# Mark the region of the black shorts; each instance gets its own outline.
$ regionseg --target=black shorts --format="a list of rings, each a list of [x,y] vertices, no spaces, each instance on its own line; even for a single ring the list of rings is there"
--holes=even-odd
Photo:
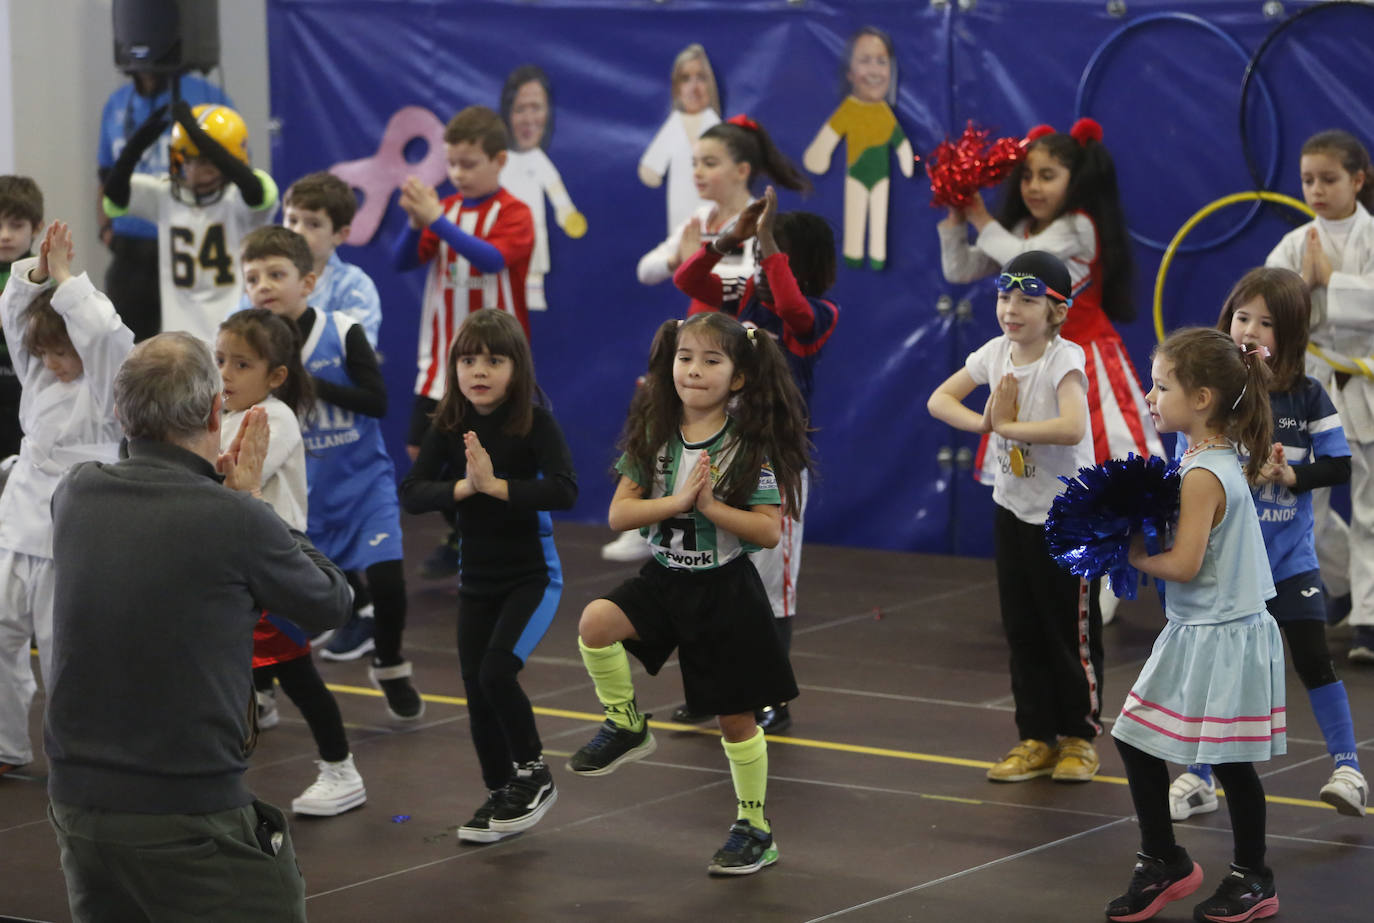
[[[772,610],[763,584],[746,554],[721,567],[697,572],[667,568],[651,558],[637,575],[603,597],[618,606],[630,620],[638,639],[624,642],[626,649],[642,662],[651,675],[657,674],[674,650],[678,651],[688,711],[698,714],[727,715],[746,713],[773,703],[793,700],[799,692],[773,622]]]
[[[406,445],[417,447],[421,445],[425,434],[432,422],[431,418],[437,408],[439,402],[431,398],[421,395],[416,395],[414,401],[406,439]]]
[[[1276,595],[1267,601],[1266,606],[1272,617],[1279,623],[1307,620],[1316,620],[1325,623],[1327,617],[1324,587],[1318,570],[1312,570],[1279,581],[1275,584]]]

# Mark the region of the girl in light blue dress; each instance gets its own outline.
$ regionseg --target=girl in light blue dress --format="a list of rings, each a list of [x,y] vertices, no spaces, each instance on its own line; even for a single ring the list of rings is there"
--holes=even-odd
[[[1210,763],[1226,791],[1234,838],[1234,862],[1213,896],[1195,907],[1194,920],[1238,922],[1271,917],[1279,911],[1272,871],[1264,865],[1266,804],[1254,762],[1286,753],[1283,647],[1280,633],[1264,602],[1276,593],[1248,479],[1256,478],[1269,456],[1273,424],[1268,395],[1270,374],[1263,347],[1241,348],[1220,330],[1197,328],[1176,332],[1156,350],[1147,400],[1157,430],[1185,436],[1190,447],[1183,459],[1179,518],[1168,550],[1151,556],[1137,534],[1129,559],[1140,571],[1166,581],[1166,623],[1112,731],[1124,763],[1141,831],[1142,846],[1129,889],[1105,908],[1109,921],[1148,920],[1169,903],[1195,892],[1203,880],[1202,870],[1174,840],[1168,800],[1169,779],[1167,763]],[[1250,457],[1243,469],[1237,445]]]

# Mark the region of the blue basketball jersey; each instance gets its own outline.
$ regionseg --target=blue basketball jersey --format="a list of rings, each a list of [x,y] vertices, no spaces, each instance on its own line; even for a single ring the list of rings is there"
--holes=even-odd
[[[393,463],[385,448],[379,419],[354,413],[317,399],[301,427],[305,442],[308,489],[308,534],[317,547],[344,570],[361,570],[376,562],[402,559],[398,501]],[[356,322],[345,315],[320,311],[301,352],[306,371],[326,381],[351,386],[346,367],[345,335]]]

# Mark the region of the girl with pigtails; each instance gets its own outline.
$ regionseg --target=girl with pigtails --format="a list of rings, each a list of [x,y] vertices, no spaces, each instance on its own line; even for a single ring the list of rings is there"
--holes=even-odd
[[[1027,133],[1028,152],[1005,181],[1001,211],[995,220],[977,193],[964,211],[952,209],[939,226],[943,276],[952,283],[966,283],[993,274],[1021,252],[1040,249],[1057,255],[1068,268],[1072,281],[1070,308],[1060,334],[1084,348],[1093,450],[1096,463],[1132,452],[1142,456],[1164,454],[1128,353],[1112,322],[1128,322],[1136,316],[1130,293],[1132,270],[1128,235],[1120,201],[1114,163],[1102,140],[1102,127],[1092,119],[1082,118],[1065,134],[1041,124]],[[984,443],[979,449],[978,476],[983,483],[992,483],[991,458]],[[1104,581],[1102,595],[1104,623],[1111,621],[1117,602]],[[968,225],[977,232],[969,242]]]
[[[579,648],[607,718],[594,737],[573,755],[567,767],[579,775],[602,776],[652,753],[657,744],[636,702],[627,651],[655,675],[676,649],[689,710],[718,716],[734,787],[737,814],[726,841],[707,866],[712,875],[747,875],[777,861],[778,852],[764,808],[769,763],[764,733],[756,724],[755,709],[796,697],[797,686],[776,630],[768,596],[748,553],[779,542],[782,509],[799,510],[804,473],[811,468],[804,407],[780,347],[766,334],[714,311],[663,323],[654,339],[644,385],[637,390],[622,437],[618,484],[609,511],[610,526],[620,530],[637,529],[653,549],[640,573],[584,608],[579,624]]]

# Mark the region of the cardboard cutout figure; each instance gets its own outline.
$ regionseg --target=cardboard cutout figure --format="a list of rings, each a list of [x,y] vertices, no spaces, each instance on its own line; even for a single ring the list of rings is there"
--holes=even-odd
[[[830,117],[803,154],[803,164],[811,172],[819,175],[828,171],[834,149],[847,137],[843,253],[846,264],[857,269],[863,265],[865,223],[867,227],[869,268],[881,271],[886,264],[886,236],[890,167],[889,149],[895,148],[899,167],[906,177],[914,175],[913,151],[890,106],[896,101],[896,66],[891,39],[883,31],[867,26],[852,35],[847,45],[845,80],[849,94]]]
[[[501,95],[501,112],[510,136],[507,161],[500,174],[500,184],[530,208],[535,225],[535,243],[526,279],[526,302],[529,310],[547,310],[543,279],[551,267],[545,199],[552,205],[556,222],[569,237],[575,239],[582,237],[587,229],[586,219],[575,207],[557,169],[545,152],[551,140],[554,122],[551,88],[546,74],[537,65],[524,65],[510,72]]]
[[[658,188],[667,177],[667,234],[671,234],[693,215],[703,203],[695,189],[692,166],[693,144],[706,130],[720,122],[720,98],[714,74],[703,46],[693,42],[675,57],[671,73],[671,99],[672,111],[643,154],[638,169],[639,178],[647,187]]]

